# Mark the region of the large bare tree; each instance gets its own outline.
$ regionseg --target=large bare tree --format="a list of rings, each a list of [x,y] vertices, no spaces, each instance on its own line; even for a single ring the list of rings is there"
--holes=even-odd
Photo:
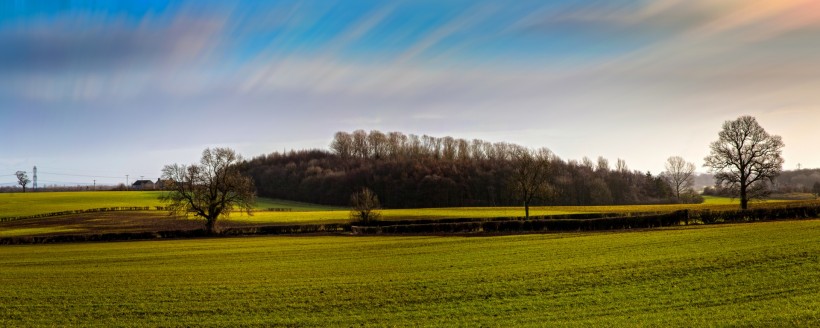
[[[25,171],[16,171],[16,173],[15,174],[18,180],[18,184],[22,186],[24,194],[26,190],[26,185],[30,182]]]
[[[765,182],[771,182],[782,170],[783,159],[781,155],[784,144],[780,136],[770,135],[760,126],[755,118],[751,116],[742,116],[735,120],[725,122],[717,140],[710,145],[710,155],[706,157],[704,166],[709,167],[711,172],[715,173],[715,180],[717,185],[725,187],[739,195],[742,209],[748,209],[748,200],[765,196],[769,192]]]
[[[533,200],[538,197],[543,197],[547,195],[549,191],[550,163],[551,165],[552,154],[548,149],[542,148],[535,150],[522,147],[515,147],[512,151],[513,178],[514,186],[518,192],[520,198],[523,202],[525,210],[525,217],[529,219],[529,207]]]
[[[681,194],[690,190],[694,183],[694,179],[695,165],[690,162],[686,162],[681,156],[673,156],[668,158],[665,164],[665,170],[662,175],[662,176],[672,189],[678,201],[681,201]]]
[[[235,210],[241,210],[247,212],[250,216],[255,200],[254,186],[251,178],[241,175],[237,166],[242,159],[234,150],[227,148],[209,148],[204,150],[199,164],[185,165],[174,164],[165,166],[163,170],[163,179],[172,181],[166,192],[159,199],[170,204],[169,209],[172,214],[193,215],[206,219],[206,231],[213,234],[216,230],[216,223],[218,218],[227,216]]]

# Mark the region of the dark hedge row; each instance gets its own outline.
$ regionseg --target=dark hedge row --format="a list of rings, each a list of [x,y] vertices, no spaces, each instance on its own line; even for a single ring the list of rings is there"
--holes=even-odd
[[[24,219],[42,218],[76,214],[105,212],[118,211],[147,211],[151,210],[162,211],[168,211],[170,207],[162,206],[146,206],[142,207],[114,207],[98,208],[79,210],[72,210],[37,214],[33,215],[9,217],[0,217],[0,222],[12,221]],[[267,208],[263,210],[255,210],[261,212],[269,211],[270,212],[291,212],[293,208]]]
[[[777,207],[762,209],[727,211],[695,210],[684,210],[663,214],[612,217],[612,214],[593,214],[534,217],[530,221],[519,218],[463,219],[400,221],[387,221],[367,226],[352,226],[351,231],[357,234],[365,234],[438,233],[510,232],[569,231],[613,230],[672,226],[696,223],[709,224],[747,222],[786,219],[820,218],[820,205],[807,205],[805,206]]]
[[[590,231],[664,227],[697,223],[710,224],[791,219],[820,218],[820,205],[806,205],[808,206],[785,207],[739,211],[681,210],[672,213],[614,217],[610,214],[593,214],[535,217],[529,220],[514,217],[504,218],[474,219],[466,218],[431,220],[384,221],[374,225],[362,226],[347,224],[324,224],[284,225],[230,228],[223,230],[216,236],[262,235],[351,232],[355,234],[451,233],[506,233],[556,231]],[[204,230],[176,230],[171,231],[96,234],[92,235],[72,235],[0,238],[0,244],[27,244],[100,241],[142,240],[151,239],[203,237],[207,235]]]
[[[228,228],[221,231],[216,235],[208,235],[204,229],[190,230],[181,230],[146,232],[120,233],[72,235],[39,236],[33,237],[12,237],[0,238],[0,245],[33,244],[75,242],[112,241],[143,240],[173,238],[190,238],[195,237],[218,236],[261,235],[269,235],[315,233],[334,233],[350,231],[350,224],[309,224],[307,225],[292,225]]]
[[[686,220],[688,214],[685,210],[671,213],[655,215],[620,217],[608,217],[575,219],[535,218],[528,220],[516,218],[501,218],[484,221],[448,222],[413,224],[403,224],[364,226],[352,226],[352,232],[358,234],[373,234],[386,233],[390,234],[413,233],[457,233],[480,232],[514,232],[547,231],[577,231],[610,230],[640,228],[648,228],[679,225]]]
[[[312,233],[330,233],[350,231],[350,224],[308,224],[304,225],[287,225],[265,226],[254,227],[232,228],[225,229],[220,232],[220,235],[230,236],[241,235],[266,235],[289,234]]]
[[[366,224],[368,226],[383,226],[406,225],[431,224],[467,223],[474,222],[501,221],[524,220],[524,217],[493,217],[489,218],[453,218],[431,219],[389,220],[391,221],[373,221]],[[582,220],[625,216],[621,213],[585,213],[581,214],[568,214],[558,215],[536,216],[531,216],[531,220],[547,220],[570,219],[578,219]],[[358,225],[366,225],[364,224],[357,224]]]
[[[0,245],[29,244],[57,243],[72,242],[114,241],[137,240],[172,238],[185,238],[206,236],[205,229],[198,230],[179,230],[169,231],[147,232],[115,233],[97,234],[75,235],[36,236],[32,237],[12,237],[0,238]]]
[[[695,211],[689,211],[689,216],[691,220],[699,221],[705,224],[742,222],[761,221],[783,219],[791,219],[814,218],[820,217],[820,206],[816,205],[812,206],[787,207],[775,208],[755,209],[743,211],[711,211],[707,210]]]

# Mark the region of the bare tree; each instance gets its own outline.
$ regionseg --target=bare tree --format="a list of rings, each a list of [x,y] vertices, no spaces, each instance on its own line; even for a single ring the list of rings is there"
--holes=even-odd
[[[387,136],[383,133],[377,130],[371,130],[367,138],[367,144],[374,159],[383,159],[387,153],[389,148]]]
[[[240,174],[237,164],[243,159],[230,148],[209,148],[204,150],[199,164],[185,165],[174,164],[164,166],[162,178],[171,182],[168,191],[162,194],[159,200],[170,203],[169,207],[171,214],[181,214],[186,216],[191,213],[206,220],[206,229],[208,233],[215,233],[217,218],[226,217],[235,210],[242,210],[250,215],[255,201],[254,187],[251,179]]]
[[[672,189],[678,201],[681,201],[681,195],[691,189],[694,183],[694,179],[695,165],[690,162],[686,162],[681,156],[672,156],[667,159],[665,166],[666,171],[662,172],[662,176]]]
[[[608,173],[610,170],[609,161],[605,158],[603,156],[599,156],[597,160],[596,171],[597,173],[602,174]]]
[[[629,170],[625,160],[618,158],[616,162],[616,164],[615,171],[619,173],[627,173]]]
[[[813,185],[812,192],[814,193],[815,197],[816,198],[820,197],[820,181],[816,181]]]
[[[367,132],[361,129],[353,132],[352,135],[352,151],[357,157],[362,158],[369,158],[370,154],[367,140],[368,136]]]
[[[549,191],[549,186],[548,182],[550,171],[550,162],[552,158],[552,154],[547,148],[542,148],[537,150],[521,147],[515,147],[512,152],[513,177],[514,185],[517,190],[525,208],[525,217],[529,219],[529,206],[536,197],[541,197],[546,196]]]
[[[767,181],[772,182],[782,169],[783,160],[781,156],[784,144],[780,136],[770,135],[760,126],[753,116],[741,116],[737,120],[725,122],[717,140],[710,145],[710,155],[706,157],[704,166],[709,167],[711,172],[715,173],[716,185],[726,187],[740,197],[742,209],[747,209],[749,199],[759,198],[768,194]]]
[[[343,159],[348,159],[352,156],[354,147],[353,137],[349,133],[343,132],[337,132],[335,135],[330,147],[333,151]]]
[[[30,182],[25,171],[16,171],[16,173],[15,174],[18,180],[18,184],[22,186],[24,194],[26,190],[26,185]]]
[[[373,191],[368,188],[363,188],[362,190],[351,195],[351,204],[352,208],[350,214],[351,220],[367,224],[379,219],[380,215],[380,204],[377,196]]]

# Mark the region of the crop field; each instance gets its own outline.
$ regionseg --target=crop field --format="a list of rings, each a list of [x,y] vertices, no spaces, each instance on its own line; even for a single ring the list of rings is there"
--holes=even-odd
[[[65,192],[11,193],[0,193],[0,217],[6,217],[21,216],[63,211],[115,207],[150,207],[167,205],[157,199],[163,193],[159,191],[96,191],[92,192]],[[332,210],[337,209],[336,207],[264,198],[257,198],[256,209],[281,208],[287,208],[297,211]]]
[[[807,220],[660,229],[640,232],[538,234],[484,237],[357,237],[335,236],[223,238],[159,241],[8,246],[0,247],[0,322],[1,326],[56,325],[137,325],[186,326],[198,325],[385,326],[503,326],[518,325],[541,326],[816,326],[820,321],[820,220]]]
[[[134,192],[114,191],[96,191],[92,192],[58,192],[0,193],[0,217],[11,217],[72,210],[78,210],[109,207],[130,207],[161,206],[162,204],[158,199],[161,192],[157,191]]]
[[[184,230],[201,228],[204,222],[195,218],[170,217],[166,211],[140,211],[88,213],[0,222],[0,237],[39,236],[46,235],[173,230]],[[164,205],[156,199],[161,193],[157,191],[132,192],[92,192],[14,193],[0,194],[0,217],[46,213],[59,211],[124,206],[159,206]],[[340,223],[349,221],[349,213],[347,209],[305,203],[259,198],[256,207],[259,211],[250,216],[243,213],[234,213],[228,218],[220,220],[219,226],[232,227],[254,225]],[[579,213],[621,213],[628,214],[644,212],[670,212],[681,209],[699,209],[732,210],[737,208],[738,200],[718,197],[707,197],[703,204],[597,206],[547,206],[531,208],[531,215],[555,215]],[[461,208],[396,209],[381,210],[383,220],[431,219],[450,218],[482,218],[523,216],[523,207],[465,207]],[[805,201],[768,201],[751,203],[752,208],[806,203]],[[270,208],[288,208],[293,210],[288,212],[264,211]]]

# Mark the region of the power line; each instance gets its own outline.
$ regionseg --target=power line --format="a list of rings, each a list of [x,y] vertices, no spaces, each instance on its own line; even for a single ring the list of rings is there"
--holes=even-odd
[[[38,180],[42,182],[47,182],[53,184],[85,184],[90,185],[93,183],[83,182],[61,181],[43,180]]]
[[[61,173],[45,172],[41,171],[38,173],[43,174],[47,174],[65,176],[85,177],[94,178],[105,178],[120,179],[123,177],[121,176],[116,177],[110,176],[92,175],[72,174]]]

